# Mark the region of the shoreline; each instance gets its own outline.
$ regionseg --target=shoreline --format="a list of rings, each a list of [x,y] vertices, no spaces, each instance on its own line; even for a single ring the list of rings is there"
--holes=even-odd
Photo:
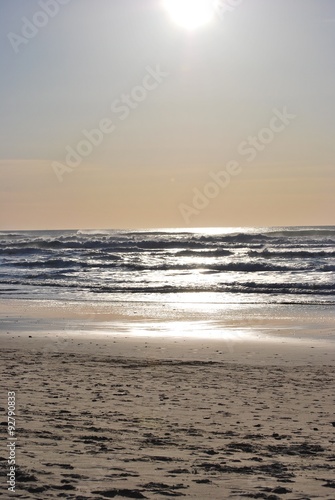
[[[208,303],[199,308],[199,304],[153,304],[140,303],[135,306],[124,302],[85,304],[78,302],[62,302],[15,300],[0,301],[0,338],[4,349],[30,349],[34,351],[88,353],[93,350],[105,352],[110,356],[143,357],[150,350],[152,356],[171,359],[211,360],[240,363],[319,364],[335,364],[335,338],[332,312],[324,308],[288,308],[275,306],[267,307],[262,306],[238,308],[231,305],[216,305],[207,314]]]

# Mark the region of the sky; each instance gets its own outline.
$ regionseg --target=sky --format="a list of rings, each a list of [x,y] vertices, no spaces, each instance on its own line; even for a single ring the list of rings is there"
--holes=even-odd
[[[0,0],[0,230],[27,229],[127,228],[319,225],[334,225],[335,203],[335,64],[335,1],[325,0],[207,0],[211,20],[191,30],[187,26],[193,19],[199,0],[193,0],[194,9],[179,11],[184,23],[178,23],[171,12],[172,0]]]

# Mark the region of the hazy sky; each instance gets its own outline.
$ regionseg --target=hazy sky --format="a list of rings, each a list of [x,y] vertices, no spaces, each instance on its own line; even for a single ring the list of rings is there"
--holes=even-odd
[[[213,12],[212,21],[192,31],[177,24],[170,16],[161,0],[0,0],[0,97],[0,229],[107,228],[300,225],[335,224],[335,98],[335,0],[230,0],[208,3]]]

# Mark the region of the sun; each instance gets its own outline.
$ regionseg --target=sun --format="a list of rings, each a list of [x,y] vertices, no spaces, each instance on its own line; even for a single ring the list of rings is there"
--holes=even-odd
[[[214,16],[213,0],[164,0],[164,7],[174,22],[184,29],[192,31],[210,22]]]

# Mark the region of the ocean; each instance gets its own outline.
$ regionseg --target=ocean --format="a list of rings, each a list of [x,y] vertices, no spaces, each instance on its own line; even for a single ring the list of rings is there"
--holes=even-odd
[[[335,304],[335,227],[314,227],[238,228],[139,230],[135,231],[115,230],[13,231],[0,233],[0,292],[3,298],[87,301],[92,302],[98,301],[191,302],[230,304],[298,304],[331,306]]]

